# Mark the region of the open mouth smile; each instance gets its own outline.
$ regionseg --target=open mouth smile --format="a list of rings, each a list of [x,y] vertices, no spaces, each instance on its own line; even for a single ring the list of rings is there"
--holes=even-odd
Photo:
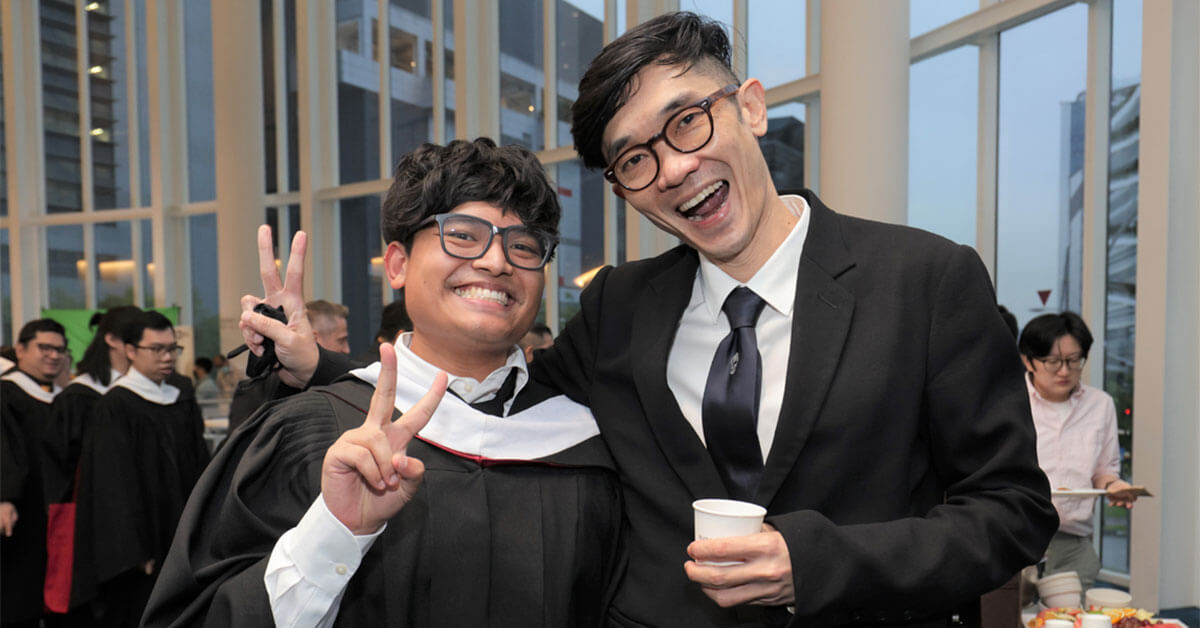
[[[506,292],[484,288],[476,286],[458,287],[454,291],[457,296],[464,298],[494,302],[502,306],[507,306],[512,299]]]
[[[718,181],[699,191],[696,195],[679,206],[677,210],[683,217],[690,221],[699,222],[709,217],[723,205],[728,196],[728,183],[724,181]]]

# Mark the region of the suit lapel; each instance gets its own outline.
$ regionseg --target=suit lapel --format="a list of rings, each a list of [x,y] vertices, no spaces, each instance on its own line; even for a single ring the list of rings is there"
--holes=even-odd
[[[761,503],[768,504],[791,471],[814,425],[839,363],[842,351],[851,323],[855,302],[854,296],[837,282],[838,277],[853,266],[854,262],[844,242],[835,214],[827,208],[809,191],[804,196],[812,213],[797,276],[797,287],[793,313],[792,334],[786,378],[787,382],[773,444],[767,459],[758,495]]]
[[[669,463],[693,495],[699,497],[726,496],[727,492],[706,449],[682,413],[668,385],[667,368],[669,353],[682,315],[689,301],[698,264],[697,254],[690,250],[649,282],[655,298],[638,300],[634,316],[631,337],[631,358],[634,382],[650,428]]]

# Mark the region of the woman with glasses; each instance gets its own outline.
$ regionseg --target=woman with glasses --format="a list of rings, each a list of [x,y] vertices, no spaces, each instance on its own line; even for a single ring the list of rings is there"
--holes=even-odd
[[[1115,406],[1111,397],[1105,391],[1081,383],[1081,374],[1093,341],[1090,331],[1080,316],[1071,312],[1038,316],[1025,325],[1019,339],[1019,348],[1027,373],[1026,380],[1037,437],[1038,460],[1053,489],[1105,489],[1111,504],[1130,507],[1136,498],[1127,491],[1132,486],[1119,477],[1120,463]],[[1061,522],[1046,552],[1045,575],[1073,570],[1078,572],[1084,592],[1095,582],[1101,564],[1092,543],[1093,498],[1055,497],[1053,501]]]
[[[80,458],[75,548],[76,573],[71,585],[73,602],[92,600],[96,626],[137,626],[188,496],[210,457],[203,436],[203,418],[190,386],[173,386],[176,359],[181,351],[172,323],[159,312],[143,311],[122,328],[122,349],[130,367],[94,405],[93,424],[85,437]]]

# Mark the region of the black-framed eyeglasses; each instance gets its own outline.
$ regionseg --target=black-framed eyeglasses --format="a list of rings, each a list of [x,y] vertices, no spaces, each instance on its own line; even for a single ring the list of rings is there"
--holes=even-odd
[[[60,355],[65,355],[68,350],[66,346],[57,345],[42,343],[37,343],[36,346],[39,351],[43,353],[52,353]]]
[[[169,354],[173,357],[177,356],[183,351],[184,346],[176,344],[172,345],[160,345],[156,344],[147,346],[139,345],[134,345],[136,349],[150,351],[159,356],[166,354]]]
[[[1081,370],[1086,362],[1086,357],[1080,356],[1069,358],[1063,358],[1055,356],[1040,358],[1033,358],[1036,360],[1043,363],[1046,368],[1051,372],[1058,372],[1065,363],[1071,371],[1076,371]]]
[[[490,247],[495,235],[500,234],[505,258],[515,267],[527,270],[538,270],[543,268],[552,257],[557,243],[557,237],[523,225],[514,225],[501,228],[484,219],[465,214],[441,213],[429,217],[417,226],[417,231],[436,222],[443,251],[450,256],[461,259],[472,260],[482,257]]]
[[[667,120],[661,132],[657,133],[643,143],[632,146],[618,155],[604,172],[605,179],[630,191],[639,191],[651,185],[658,175],[660,166],[659,159],[652,145],[660,139],[675,151],[686,154],[700,150],[710,141],[714,133],[714,125],[711,109],[715,103],[737,92],[739,87],[731,83],[694,104],[681,109]]]

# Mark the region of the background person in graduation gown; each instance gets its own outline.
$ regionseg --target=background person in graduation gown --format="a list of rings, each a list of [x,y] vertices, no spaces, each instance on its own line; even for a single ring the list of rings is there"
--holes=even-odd
[[[603,623],[606,594],[617,568],[617,538],[621,520],[617,479],[588,410],[527,379],[524,355],[516,344],[532,323],[542,300],[545,264],[552,255],[560,212],[557,197],[532,152],[481,140],[423,147],[402,159],[384,204],[385,266],[393,289],[403,287],[414,330],[381,349],[381,361],[327,387],[314,389],[263,409],[230,438],[197,486],[144,619],[146,626],[249,625],[444,626],[592,626]],[[288,265],[288,283],[298,290],[301,264]],[[271,258],[262,255],[264,277],[274,268]]]
[[[136,306],[118,306],[93,316],[94,335],[76,367],[77,376],[55,397],[44,443],[45,451],[46,494],[48,503],[68,503],[74,500],[76,471],[85,434],[94,423],[93,408],[101,397],[129,366],[125,351],[122,332],[124,328],[142,313]],[[72,611],[64,614],[47,612],[47,626],[91,625],[91,611],[80,604],[70,604]]]
[[[98,626],[136,626],[165,555],[184,504],[208,459],[201,413],[188,385],[185,392],[169,382],[179,350],[172,324],[159,312],[145,311],[123,329],[124,350],[131,367],[94,406],[94,418],[84,442],[80,462],[76,544],[76,566],[72,597],[77,602],[92,600]]]
[[[730,48],[722,26],[685,12],[648,20],[606,46],[585,72],[573,110],[573,141],[587,167],[604,168],[615,194],[685,244],[661,255],[599,272],[581,296],[581,312],[568,323],[551,350],[537,354],[531,369],[592,409],[623,477],[630,563],[612,608],[614,622],[625,625],[865,624],[945,625],[952,611],[978,606],[978,597],[1038,558],[1057,524],[1045,478],[1037,466],[1034,433],[1011,337],[1000,320],[987,271],[972,249],[915,229],[839,216],[810,192],[782,196],[776,192],[758,140],[767,130],[767,103],[759,80],[738,81],[730,69]],[[733,331],[722,305],[748,290],[764,302],[752,327],[761,361],[761,390],[746,402],[750,419],[731,427],[708,388],[723,381],[724,362],[713,356]],[[768,508],[767,526],[759,535],[692,542],[692,499],[739,494]],[[756,453],[754,465],[717,462],[738,458],[743,447]],[[698,561],[745,561],[731,566],[704,565]],[[745,431],[745,439],[713,435]]]
[[[129,361],[125,354],[122,329],[139,316],[143,310],[134,306],[118,306],[93,316],[94,336],[76,367],[77,374],[55,399],[52,410],[52,418],[46,443],[47,449],[53,464],[53,478],[47,478],[47,498],[51,503],[68,501],[73,490],[74,477],[86,431],[92,424],[92,411],[95,404],[109,388],[128,368]]]
[[[60,391],[52,382],[67,358],[67,347],[64,328],[52,319],[38,319],[25,324],[18,334],[16,366],[0,377],[0,503],[0,598],[0,626],[36,626],[43,613],[43,587],[46,558],[46,507],[43,482],[43,455],[41,445],[54,396]]]
[[[303,318],[303,326],[297,326],[296,333],[310,333],[321,353],[338,366],[339,374],[362,364],[351,360],[346,319],[349,310],[346,306],[323,300],[315,300],[303,304],[304,316],[296,319],[298,325]],[[255,377],[238,382],[230,405],[228,429],[231,433],[262,405],[272,400],[288,396],[303,389],[304,385],[289,378],[289,373],[267,370]],[[260,254],[263,245],[260,232]]]

